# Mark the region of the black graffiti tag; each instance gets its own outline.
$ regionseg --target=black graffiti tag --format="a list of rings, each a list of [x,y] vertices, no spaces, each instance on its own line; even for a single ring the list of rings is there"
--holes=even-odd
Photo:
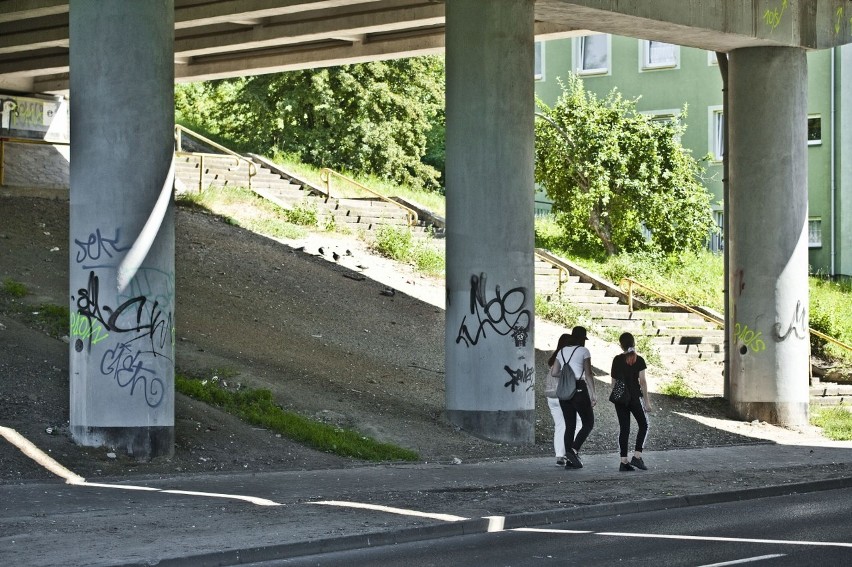
[[[117,245],[120,238],[120,229],[116,229],[114,238],[106,238],[101,233],[99,228],[94,233],[90,233],[87,240],[83,242],[77,239],[73,240],[80,249],[77,251],[76,262],[80,263],[87,259],[96,261],[101,259],[102,255],[112,258],[114,253],[119,253],[128,250],[131,246],[121,247]]]
[[[77,308],[80,315],[99,321],[107,331],[119,333],[142,332],[140,338],[146,336],[150,338],[155,354],[167,344],[171,342],[172,314],[165,315],[156,301],[147,308],[149,301],[143,296],[136,296],[125,301],[115,309],[105,305],[101,306],[99,300],[99,278],[91,270],[87,286],[78,290]],[[128,317],[121,318],[126,312]]]
[[[503,366],[510,377],[509,381],[504,384],[504,387],[511,387],[511,391],[515,393],[515,389],[521,387],[522,383],[528,384],[526,390],[530,390],[534,385],[533,381],[534,369],[524,364],[524,368],[520,369],[514,370],[507,365]]]
[[[808,318],[806,310],[802,307],[802,302],[798,300],[795,311],[786,331],[782,334],[780,322],[774,325],[775,337],[778,342],[785,341],[793,332],[799,340],[806,338],[808,331]]]
[[[145,367],[139,358],[142,353],[138,352],[133,353],[128,345],[120,342],[115,348],[106,350],[102,358],[100,369],[103,376],[111,376],[121,388],[130,387],[130,396],[134,395],[137,386],[141,381],[143,394],[147,405],[153,408],[158,407],[162,402],[165,391],[163,380],[155,375],[154,370]]]
[[[466,346],[476,345],[481,337],[486,338],[486,325],[503,337],[511,334],[515,342],[515,346],[525,346],[529,335],[529,326],[532,318],[531,311],[523,308],[527,301],[527,292],[525,288],[519,287],[514,288],[502,295],[499,285],[495,290],[495,297],[487,302],[485,293],[486,274],[482,273],[478,276],[471,275],[470,308],[470,315],[475,316],[476,320],[472,325],[476,333],[472,336],[467,324],[467,314],[463,319],[456,340],[457,344],[464,341]]]

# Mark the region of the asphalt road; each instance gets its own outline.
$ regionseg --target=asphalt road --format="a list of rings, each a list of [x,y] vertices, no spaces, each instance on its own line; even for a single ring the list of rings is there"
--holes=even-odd
[[[590,519],[551,525],[546,528],[528,528],[334,553],[254,564],[266,566],[317,566],[328,567],[360,565],[391,567],[485,566],[516,567],[575,564],[586,566],[625,564],[660,567],[750,565],[770,567],[816,565],[823,567],[852,565],[852,488],[736,502]]]

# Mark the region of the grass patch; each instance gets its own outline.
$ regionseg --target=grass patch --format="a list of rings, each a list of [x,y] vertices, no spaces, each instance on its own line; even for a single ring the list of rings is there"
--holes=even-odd
[[[444,252],[429,245],[427,241],[417,240],[413,237],[410,228],[390,225],[386,225],[378,228],[371,246],[377,253],[388,258],[401,262],[412,264],[419,272],[431,275],[444,275],[446,266]]]
[[[355,431],[335,427],[311,420],[295,413],[283,410],[275,402],[270,390],[241,388],[235,390],[226,388],[219,380],[205,380],[175,375],[175,387],[178,392],[212,405],[216,405],[250,423],[267,428],[288,438],[322,451],[369,461],[415,461],[420,458],[415,452],[389,444],[378,442]]]
[[[44,332],[53,337],[59,338],[70,334],[70,312],[68,306],[60,306],[52,304],[41,304],[29,313],[35,325]]]
[[[678,398],[693,398],[698,396],[698,393],[686,383],[685,378],[680,374],[676,374],[673,380],[662,385],[660,389],[661,394]]]
[[[21,298],[25,296],[29,293],[25,284],[16,281],[6,277],[2,283],[2,292],[6,295],[13,298]]]
[[[579,325],[583,326],[591,330],[593,327],[591,315],[589,311],[561,299],[548,300],[541,296],[535,296],[535,310],[536,316],[555,323],[563,327],[570,328]]]
[[[852,412],[843,406],[835,407],[812,409],[812,416],[810,420],[812,424],[823,429],[823,434],[830,439],[840,441],[847,441],[852,440]]]

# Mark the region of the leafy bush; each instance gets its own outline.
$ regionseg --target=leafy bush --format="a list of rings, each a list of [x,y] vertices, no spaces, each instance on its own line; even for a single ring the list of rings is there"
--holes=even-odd
[[[296,205],[290,210],[284,212],[284,217],[291,223],[303,226],[318,226],[318,214],[316,206],[306,202],[301,205]]]
[[[376,232],[373,248],[380,254],[391,259],[403,262],[407,262],[412,256],[413,247],[411,231],[406,227],[400,227],[389,225],[381,226]]]
[[[535,311],[537,316],[550,321],[567,328],[579,325],[589,328],[593,327],[590,312],[571,303],[560,299],[548,301],[544,297],[536,295],[535,300]]]
[[[446,266],[445,256],[442,252],[431,247],[424,243],[420,243],[414,247],[413,256],[415,265],[418,271],[432,275],[444,275]]]

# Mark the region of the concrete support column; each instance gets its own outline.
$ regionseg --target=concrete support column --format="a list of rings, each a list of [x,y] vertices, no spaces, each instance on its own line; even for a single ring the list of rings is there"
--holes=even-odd
[[[835,147],[837,151],[835,161],[837,167],[834,194],[834,232],[831,236],[834,240],[834,258],[835,274],[848,279],[852,278],[852,224],[848,219],[852,218],[852,87],[852,45],[847,44],[838,48],[837,61],[838,68],[837,77],[837,89],[835,97],[837,107]]]
[[[142,460],[174,453],[174,229],[172,201],[174,0],[147,0],[143,2],[70,0],[70,114],[73,157],[70,166],[70,422],[73,439],[81,445],[111,447]]]
[[[534,303],[534,171],[534,27],[534,0],[451,0],[446,7],[447,224],[446,401],[448,418],[464,430],[489,440],[517,444],[534,443],[534,399],[535,365],[533,333]]]
[[[743,420],[757,419],[777,424],[800,425],[807,423],[809,402],[808,261],[807,112],[807,64],[804,50],[792,48],[746,48],[729,53],[730,216],[729,229],[729,319],[727,327],[731,361],[730,401],[734,412]]]

